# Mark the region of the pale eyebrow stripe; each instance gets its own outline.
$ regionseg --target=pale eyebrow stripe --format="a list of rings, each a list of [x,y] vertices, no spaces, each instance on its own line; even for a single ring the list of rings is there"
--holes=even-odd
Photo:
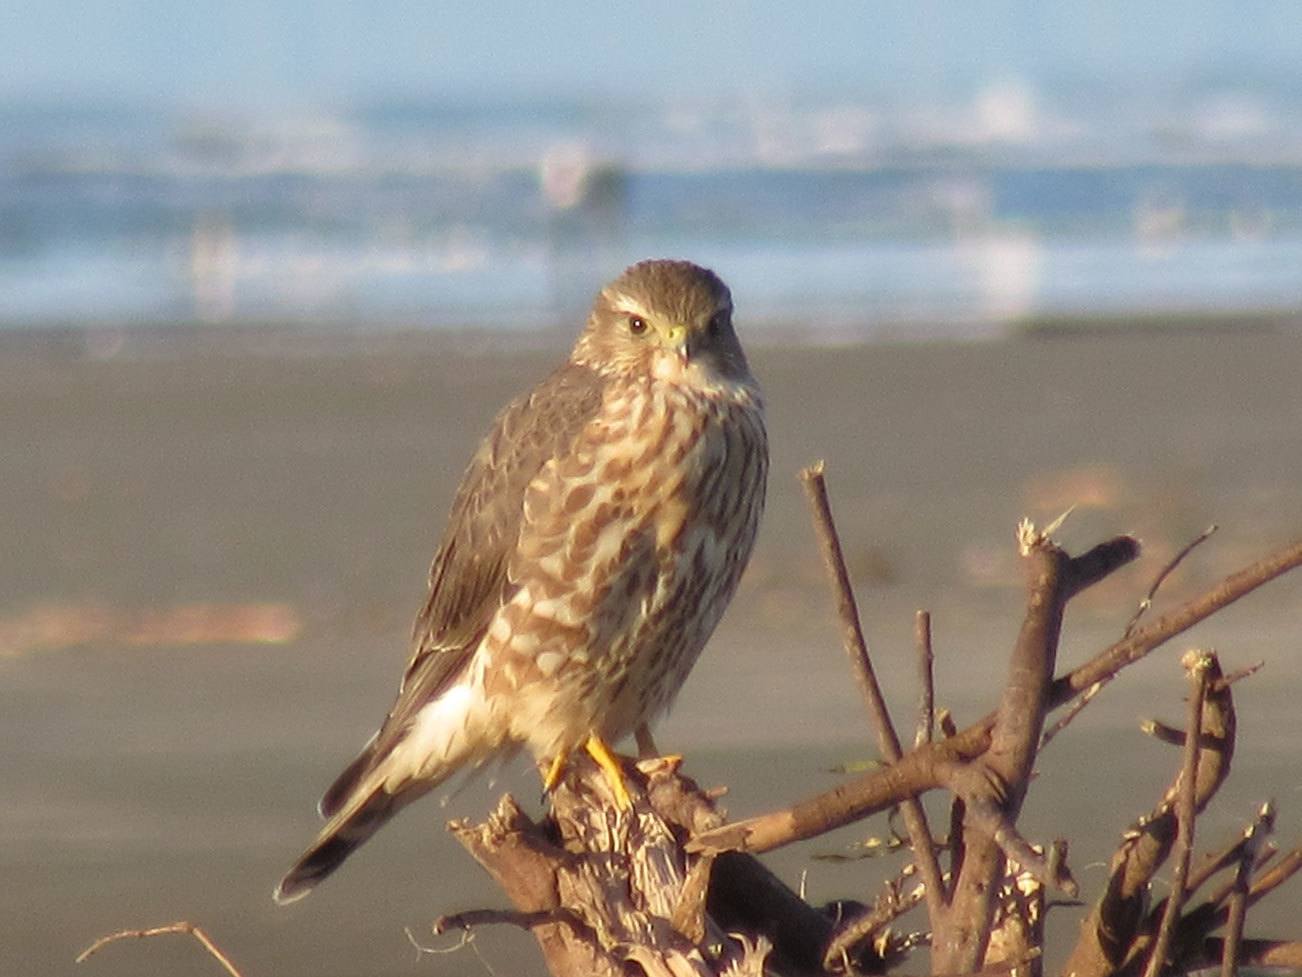
[[[654,314],[637,299],[621,291],[609,290],[606,295],[616,311],[649,319],[654,318]],[[735,311],[734,305],[730,299],[725,298],[716,305],[712,313],[725,312],[731,314]]]
[[[615,291],[609,294],[611,304],[623,312],[645,318],[652,318],[652,313],[644,305],[634,298],[622,292]]]

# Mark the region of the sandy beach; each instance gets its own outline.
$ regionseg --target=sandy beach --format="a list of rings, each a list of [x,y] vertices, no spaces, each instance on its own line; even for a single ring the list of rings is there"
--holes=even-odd
[[[404,814],[308,901],[280,910],[269,899],[276,878],[314,832],[317,795],[380,721],[398,681],[409,627],[457,478],[497,408],[562,357],[569,338],[324,335],[280,330],[224,343],[163,332],[0,336],[0,539],[0,715],[5,787],[0,794],[0,974],[65,974],[83,947],[111,930],[189,919],[205,926],[250,977],[483,973],[539,972],[528,938],[503,931],[449,955],[419,957],[412,945],[453,946],[428,934],[433,917],[501,900],[440,826],[449,816],[481,814],[506,786],[536,804],[534,774],[512,767],[497,784],[473,783],[444,807],[429,799]],[[1170,580],[1158,603],[1179,600],[1302,534],[1302,332],[1214,328],[1126,335],[1111,329],[987,343],[751,349],[767,396],[773,454],[769,508],[754,562],[736,601],[658,738],[703,782],[731,784],[730,812],[744,817],[832,783],[830,765],[873,754],[857,695],[848,678],[796,471],[823,458],[868,632],[898,716],[913,714],[912,613],[933,612],[941,699],[962,725],[993,706],[1022,607],[1013,529],[1023,515],[1043,524],[1076,506],[1059,538],[1072,551],[1125,531],[1144,540],[1145,557],[1071,605],[1061,655],[1071,663],[1115,640],[1161,565],[1211,522],[1222,527]],[[1180,652],[1193,645],[1217,648],[1229,670],[1265,659],[1266,669],[1237,689],[1240,737],[1234,776],[1200,826],[1208,843],[1227,840],[1267,796],[1280,801],[1280,844],[1295,845],[1301,832],[1302,576],[1274,583],[1134,668],[1046,752],[1026,827],[1070,838],[1077,878],[1092,897],[1118,834],[1157,799],[1178,755],[1137,732],[1139,718],[1183,716]],[[812,862],[809,855],[883,827],[877,822],[773,856],[791,883],[806,869],[813,900],[869,894],[883,867]],[[108,948],[80,970],[91,977],[211,970],[180,937]],[[1289,919],[1287,894],[1251,920],[1266,935]],[[1105,765],[1111,794],[1074,782]],[[1078,917],[1061,911],[1050,927],[1066,943]]]

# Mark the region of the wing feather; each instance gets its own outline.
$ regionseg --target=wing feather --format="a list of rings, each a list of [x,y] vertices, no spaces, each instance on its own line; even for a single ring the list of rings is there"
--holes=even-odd
[[[441,692],[464,670],[501,603],[509,598],[513,585],[506,572],[520,532],[526,488],[547,462],[571,452],[580,432],[601,406],[603,384],[600,375],[589,368],[568,362],[501,412],[467,468],[456,494],[441,543],[430,568],[428,598],[414,625],[411,654],[397,698],[379,732],[325,793],[318,808],[325,817],[337,811],[356,784],[392,749],[417,711]]]

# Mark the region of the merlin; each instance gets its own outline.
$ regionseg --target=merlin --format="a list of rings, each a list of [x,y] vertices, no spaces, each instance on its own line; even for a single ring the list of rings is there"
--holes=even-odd
[[[327,824],[274,892],[282,904],[304,896],[400,809],[461,771],[527,747],[544,772],[544,788],[556,786],[572,753],[584,749],[603,769],[621,806],[631,803],[610,745],[631,733],[649,750],[649,725],[668,709],[727,606],[750,557],[765,498],[768,454],[761,396],[734,330],[731,292],[713,272],[685,261],[652,260],[633,265],[600,292],[567,362],[500,413],[463,477],[429,575],[429,597],[414,626],[413,649],[395,703],[378,732],[323,796],[318,807]]]

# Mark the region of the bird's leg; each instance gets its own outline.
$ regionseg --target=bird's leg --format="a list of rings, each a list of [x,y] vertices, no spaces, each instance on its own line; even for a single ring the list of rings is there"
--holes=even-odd
[[[586,750],[603,771],[615,797],[617,807],[621,810],[629,810],[633,805],[625,784],[623,772],[616,758],[602,739],[595,733],[590,735],[585,744]]]
[[[639,759],[647,759],[656,757],[660,755],[653,738],[649,726],[644,723],[638,726],[634,733]]]
[[[654,741],[648,725],[644,723],[637,727],[634,734],[637,747],[639,760],[659,760],[672,765],[680,764],[683,758],[681,754],[663,754],[659,750]]]

